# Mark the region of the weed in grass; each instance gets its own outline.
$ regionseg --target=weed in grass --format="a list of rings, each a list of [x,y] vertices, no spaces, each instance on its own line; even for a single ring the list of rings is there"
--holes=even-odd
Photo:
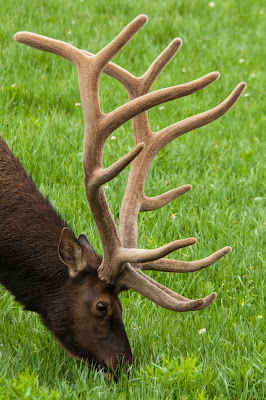
[[[47,388],[39,387],[39,381],[38,376],[36,376],[27,369],[24,373],[19,373],[17,378],[12,379],[8,379],[2,378],[2,387],[0,397],[1,400],[11,400],[15,399],[22,400],[20,399],[36,400],[34,399],[43,400],[60,400],[60,394],[54,391]]]

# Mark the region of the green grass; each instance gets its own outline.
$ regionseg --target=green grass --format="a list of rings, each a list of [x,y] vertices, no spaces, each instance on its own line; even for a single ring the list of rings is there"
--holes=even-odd
[[[211,124],[181,137],[160,152],[152,165],[146,184],[146,194],[152,196],[174,187],[190,183],[194,189],[161,210],[139,215],[139,247],[154,248],[175,239],[194,236],[199,240],[196,245],[176,252],[172,257],[187,260],[201,258],[229,244],[234,250],[215,265],[197,273],[181,275],[150,273],[158,281],[191,298],[203,297],[214,290],[219,293],[216,302],[204,311],[178,314],[162,309],[132,291],[122,294],[125,324],[136,361],[130,375],[123,375],[117,384],[105,380],[101,373],[69,358],[57,344],[35,314],[23,311],[4,288],[0,287],[0,399],[198,399],[259,399],[266,397],[265,372],[266,356],[265,341],[265,274],[263,232],[263,213],[265,205],[265,166],[263,162],[265,151],[263,101],[264,68],[263,45],[263,27],[266,13],[260,0],[231,0],[215,1],[215,7],[209,7],[209,0],[121,1],[38,0],[8,1],[1,0],[0,38],[1,42],[0,63],[1,76],[0,133],[34,179],[37,185],[77,233],[85,232],[99,252],[100,245],[83,190],[81,154],[83,137],[83,123],[80,102],[76,71],[72,65],[62,58],[26,47],[15,42],[12,35],[18,30],[27,30],[69,42],[95,53],[105,45],[129,22],[138,14],[147,13],[149,22],[114,60],[135,74],[141,74],[174,37],[181,37],[184,43],[178,54],[166,68],[153,87],[158,88],[187,82],[214,70],[221,72],[221,79],[203,91],[152,110],[149,114],[152,129],[157,130],[178,120],[213,107],[225,98],[241,80],[247,83],[245,94],[229,113]],[[116,140],[107,141],[104,165],[109,165],[133,147],[130,123],[115,132]],[[107,112],[128,100],[124,90],[112,78],[103,76],[100,83],[102,108]],[[114,218],[118,221],[119,209],[128,172],[128,169],[107,186],[106,192]]]

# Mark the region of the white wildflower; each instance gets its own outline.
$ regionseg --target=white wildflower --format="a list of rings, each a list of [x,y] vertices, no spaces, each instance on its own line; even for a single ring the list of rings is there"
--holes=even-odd
[[[215,7],[215,3],[216,2],[212,1],[210,2],[209,3],[209,7],[214,8]]]
[[[161,106],[160,105],[159,110],[162,110],[166,107],[162,106]]]
[[[240,64],[241,63],[243,63],[247,60],[243,59],[239,59]]]
[[[81,103],[76,102],[75,105],[76,107],[81,105]]]
[[[116,137],[115,136],[111,136],[111,140],[116,140]]]
[[[206,328],[203,328],[199,330],[198,333],[200,334],[204,334],[206,332]]]
[[[263,318],[262,315],[258,315],[258,318],[261,319]]]

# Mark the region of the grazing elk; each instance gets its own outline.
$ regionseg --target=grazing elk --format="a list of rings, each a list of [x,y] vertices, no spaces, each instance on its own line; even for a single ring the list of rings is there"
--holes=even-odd
[[[189,262],[171,260],[162,258],[175,250],[196,243],[196,238],[178,240],[154,250],[142,250],[137,248],[137,219],[139,211],[150,211],[160,208],[192,188],[189,184],[152,198],[145,197],[144,184],[152,160],[163,147],[180,135],[213,121],[229,110],[241,95],[245,87],[245,83],[240,83],[224,102],[209,111],[187,118],[157,132],[152,132],[149,126],[147,110],[164,102],[189,95],[207,86],[219,77],[218,72],[213,72],[189,83],[149,92],[157,77],[181,46],[181,39],[174,39],[141,77],[136,77],[110,61],[127,43],[146,22],[148,17],[141,15],[135,19],[109,44],[94,55],[64,42],[27,32],[19,32],[14,36],[17,41],[38,49],[60,55],[73,63],[78,72],[85,129],[83,157],[84,181],[87,198],[102,243],[103,257],[97,255],[86,237],[81,234],[77,239],[70,229],[41,194],[2,139],[0,141],[0,279],[2,283],[26,309],[39,313],[44,323],[53,333],[61,345],[71,356],[96,365],[113,369],[122,361],[132,363],[132,356],[122,319],[122,310],[118,295],[123,290],[133,289],[157,304],[167,309],[180,312],[200,310],[210,305],[216,297],[216,292],[204,298],[191,300],[176,293],[158,283],[141,271],[148,270],[175,272],[187,272],[196,271],[209,266],[229,252],[232,248],[226,247],[201,260]],[[132,118],[135,148],[108,168],[102,168],[102,158],[105,142],[112,132]],[[129,102],[106,114],[101,111],[99,102],[98,89],[99,76],[104,72],[117,80],[128,90]],[[120,213],[119,234],[105,198],[103,185],[114,178],[132,161],[131,168]]]

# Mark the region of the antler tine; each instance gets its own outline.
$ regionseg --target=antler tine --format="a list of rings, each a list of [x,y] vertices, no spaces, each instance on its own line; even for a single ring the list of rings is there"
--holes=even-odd
[[[138,266],[142,270],[150,270],[168,272],[186,273],[190,272],[194,272],[205,268],[213,264],[221,258],[228,254],[233,249],[228,246],[224,248],[203,259],[195,261],[183,261],[168,259],[159,259],[154,261],[141,264]]]
[[[142,75],[142,79],[145,83],[145,87],[146,91],[149,91],[157,78],[162,71],[171,60],[178,51],[180,48],[182,44],[182,40],[179,38],[175,38],[168,46],[156,59],[151,65],[146,72]]]
[[[179,301],[188,302],[190,302],[192,299],[187,298],[175,292],[159,283],[148,276],[139,271],[137,271],[142,278],[149,281],[151,284],[157,287],[170,296],[175,299]],[[198,307],[194,309],[192,310],[195,311],[203,309],[207,307],[216,299],[217,295],[214,291],[212,293],[204,298],[204,303]]]
[[[101,70],[102,70],[107,63],[119,52],[144,25],[147,22],[148,18],[146,15],[139,15],[122,30],[109,44],[99,51],[96,55],[98,64]]]
[[[112,180],[113,179],[125,169],[138,155],[143,149],[145,145],[143,144],[145,143],[140,143],[137,145],[127,154],[113,164],[111,166],[104,169],[100,169],[96,170],[91,180],[90,181],[90,185],[91,189],[94,186],[98,188],[99,187]]]
[[[177,240],[173,242],[167,244],[159,248],[150,250],[134,249],[121,248],[116,258],[122,264],[127,262],[132,263],[143,263],[143,262],[156,260],[169,254],[178,249],[189,246],[196,243],[198,241],[194,238],[186,238],[188,239]]]
[[[168,127],[163,129],[157,133],[157,147],[156,151],[158,151],[167,144],[176,138],[183,134],[200,127],[210,123],[217,119],[223,115],[234,105],[241,95],[245,89],[246,85],[244,82],[241,82],[224,101],[217,106],[212,109],[188,118],[184,120],[178,122]]]
[[[192,189],[192,185],[185,185],[171,190],[161,195],[150,198],[144,195],[140,206],[140,212],[147,211],[151,211],[162,208],[164,206],[168,204],[175,199],[181,195]]]
[[[206,307],[213,302],[216,297],[216,293],[212,293],[205,298],[195,300],[191,300],[179,295],[176,293],[152,280],[152,279],[139,272],[134,270],[128,263],[120,276],[119,276],[118,280],[118,284],[122,287],[130,288],[136,291],[152,301],[158,305],[169,310],[180,312],[192,311],[205,308]]]
[[[78,65],[81,59],[85,59],[83,52],[75,47],[65,42],[57,40],[44,36],[29,32],[23,31],[21,32],[17,32],[14,36],[15,40],[20,43],[24,44],[39,50],[48,52],[56,54],[60,56],[69,60],[76,66]]]

